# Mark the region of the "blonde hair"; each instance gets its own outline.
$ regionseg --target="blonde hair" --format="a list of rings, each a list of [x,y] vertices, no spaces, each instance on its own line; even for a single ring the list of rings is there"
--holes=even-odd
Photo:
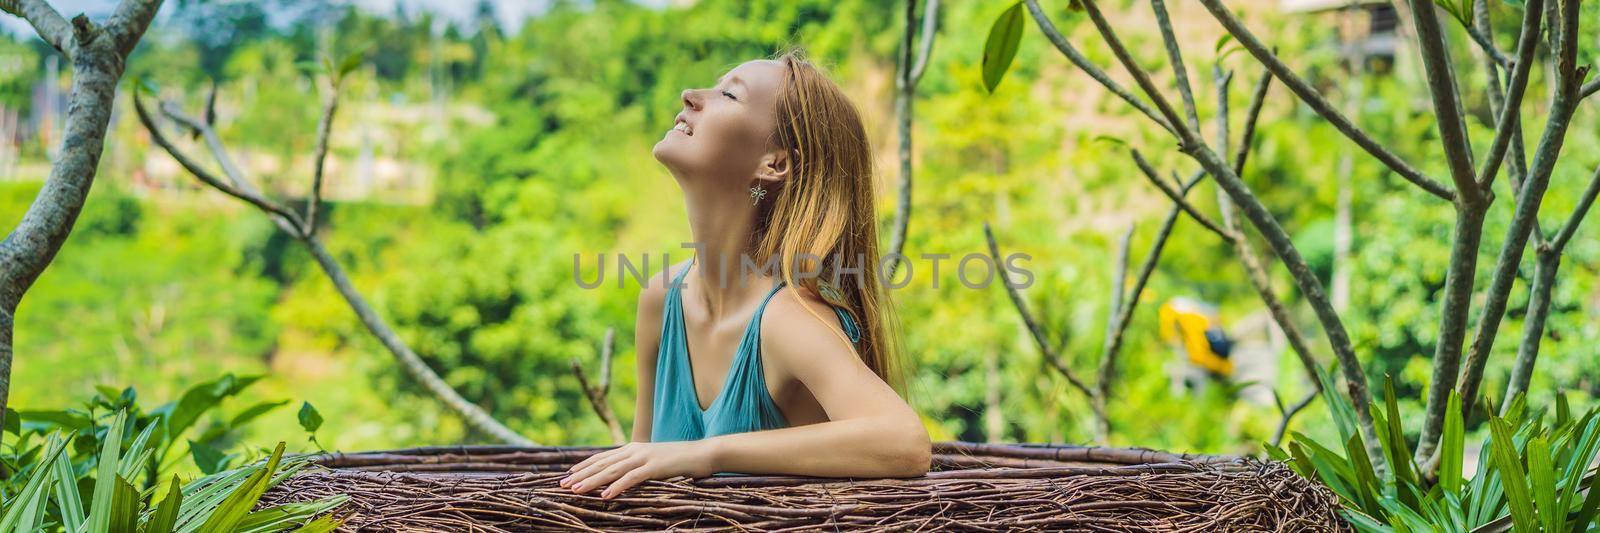
[[[791,177],[778,189],[772,202],[764,202],[758,211],[755,252],[762,264],[777,258],[783,280],[791,287],[803,288],[850,314],[861,334],[855,348],[869,369],[900,391],[902,378],[897,355],[892,305],[879,277],[875,187],[870,148],[859,112],[841,89],[795,48],[775,56],[787,71],[776,102],[776,127],[772,142],[791,152]],[[859,273],[841,278],[836,267],[860,268]],[[797,270],[808,277],[797,278]]]

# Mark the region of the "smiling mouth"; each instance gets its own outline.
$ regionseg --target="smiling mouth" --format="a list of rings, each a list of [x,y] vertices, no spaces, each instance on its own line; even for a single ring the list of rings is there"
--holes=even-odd
[[[673,131],[677,131],[689,136],[693,136],[693,130],[688,126],[686,122],[677,121],[672,129]]]

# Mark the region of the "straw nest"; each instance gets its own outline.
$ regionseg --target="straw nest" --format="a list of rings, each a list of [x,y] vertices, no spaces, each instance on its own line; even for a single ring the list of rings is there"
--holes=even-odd
[[[574,494],[556,484],[567,467],[604,448],[479,446],[433,447],[374,452],[326,454],[312,458],[314,464],[268,491],[262,505],[307,501],[338,494],[349,495],[349,501],[334,511],[349,531],[708,530],[799,531],[923,530],[946,529],[989,531],[1038,529],[1092,531],[1331,531],[1348,529],[1337,514],[1338,500],[1328,489],[1298,476],[1281,463],[1226,456],[1183,455],[1149,450],[1066,446],[942,443],[935,445],[934,472],[914,479],[826,479],[780,476],[727,476],[647,482],[610,501]]]

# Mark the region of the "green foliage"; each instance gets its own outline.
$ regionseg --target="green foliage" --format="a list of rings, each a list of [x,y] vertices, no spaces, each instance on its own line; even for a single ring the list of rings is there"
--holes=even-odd
[[[1000,82],[1015,56],[1022,35],[1027,23],[1027,19],[1022,2],[1016,2],[997,18],[991,28],[984,48],[982,65],[985,88],[992,93]]]
[[[139,491],[130,480],[151,458],[159,458],[149,438],[163,426],[162,420],[149,420],[125,448],[123,430],[139,428],[138,414],[125,407],[114,412],[101,448],[84,464],[75,465],[69,447],[75,435],[63,430],[52,431],[45,440],[43,453],[7,482],[20,484],[20,490],[9,491],[0,506],[0,532],[92,531],[160,533],[226,531],[274,532],[281,531],[327,531],[332,518],[312,519],[344,502],[343,496],[303,503],[275,506],[252,511],[266,489],[306,464],[298,459],[283,462],[284,443],[279,443],[266,459],[236,469],[211,475],[185,484],[175,474],[167,484],[166,497],[155,503],[142,498],[141,493],[158,491],[155,485]],[[91,484],[88,500],[81,498],[84,484]]]
[[[1411,460],[1411,451],[1404,435],[1392,381],[1386,380],[1382,405],[1373,405],[1374,422],[1389,469],[1382,472],[1375,470],[1363,444],[1352,406],[1336,388],[1326,388],[1323,397],[1334,406],[1334,419],[1341,432],[1348,433],[1342,452],[1321,446],[1316,440],[1296,432],[1287,452],[1269,445],[1270,456],[1292,459],[1291,465],[1300,475],[1325,483],[1346,503],[1345,515],[1358,531],[1465,531],[1487,526],[1501,531],[1508,522],[1518,531],[1586,531],[1595,526],[1594,506],[1600,498],[1591,488],[1594,470],[1590,467],[1600,449],[1600,409],[1591,409],[1581,417],[1569,416],[1564,399],[1552,425],[1545,426],[1543,412],[1528,414],[1520,399],[1505,417],[1490,416],[1489,434],[1482,444],[1486,460],[1469,479],[1462,469],[1466,450],[1460,399],[1452,393],[1440,445],[1440,461],[1436,481],[1423,477]]]

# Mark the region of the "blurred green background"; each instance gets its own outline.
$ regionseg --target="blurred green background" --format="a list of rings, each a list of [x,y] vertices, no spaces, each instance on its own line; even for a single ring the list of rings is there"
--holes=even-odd
[[[617,328],[616,380],[610,400],[627,427],[633,407],[635,283],[584,290],[573,281],[573,254],[584,254],[584,279],[594,279],[594,253],[687,256],[678,244],[690,238],[676,184],[648,153],[679,109],[679,90],[711,84],[725,69],[792,44],[804,46],[861,107],[876,155],[881,225],[890,222],[898,178],[893,108],[895,58],[903,26],[902,3],[865,0],[704,0],[650,6],[619,0],[543,3],[510,21],[487,2],[466,16],[300,0],[265,2],[171,3],[131,60],[129,74],[197,111],[215,83],[219,132],[258,183],[279,198],[301,198],[307,188],[320,97],[306,66],[325,54],[362,53],[365,62],[346,82],[329,158],[327,243],[360,287],[422,357],[465,396],[542,444],[599,444],[610,440],[567,368],[572,357],[594,366],[605,329]],[[228,373],[266,375],[232,409],[278,398],[296,401],[261,418],[241,440],[267,442],[298,433],[294,405],[309,400],[327,420],[317,439],[331,450],[485,441],[424,395],[359,323],[303,250],[257,211],[198,184],[153,144],[132,113],[125,81],[97,183],[72,237],[19,308],[11,405],[26,410],[77,406],[100,385],[136,386],[142,398],[172,399],[189,386]],[[980,58],[990,22],[1010,3],[950,1],[915,102],[916,186],[908,254],[985,252],[982,223],[992,221],[1003,250],[1032,254],[1029,303],[1085,374],[1099,356],[1117,238],[1133,223],[1136,265],[1170,204],[1135,173],[1126,146],[1138,146],[1165,169],[1192,172],[1166,139],[1068,64],[1030,26],[1011,73],[992,96],[981,88]],[[1276,86],[1260,123],[1259,146],[1246,175],[1326,281],[1345,268],[1352,280],[1345,317],[1370,376],[1394,375],[1402,397],[1414,398],[1427,379],[1452,222],[1450,207],[1397,180]],[[1292,403],[1309,389],[1292,355],[1267,332],[1265,315],[1225,242],[1182,219],[1132,323],[1110,409],[1113,444],[1202,452],[1255,453],[1279,420],[1270,390]],[[945,261],[937,290],[923,260],[913,283],[895,292],[911,374],[907,394],[937,439],[1086,442],[1093,433],[1087,402],[1046,367],[999,285],[976,291],[959,283]],[[1423,82],[1402,50],[1396,69],[1362,76],[1359,98],[1340,64],[1339,15],[1285,11],[1276,0],[1237,2],[1252,25],[1367,128],[1429,173],[1445,174]],[[35,36],[0,41],[0,224],[18,221],[46,174],[68,79]],[[1530,404],[1563,388],[1584,407],[1598,391],[1600,228],[1588,227],[1569,247]],[[1165,367],[1175,358],[1156,333],[1156,305],[1176,295],[1215,301],[1225,323],[1263,355],[1241,382],[1196,396],[1171,394]],[[1242,110],[1259,67],[1217,40],[1220,30],[1198,5],[1172,6],[1200,94],[1213,95],[1210,64],[1236,70],[1233,108]],[[1546,221],[1566,212],[1600,157],[1600,110],[1580,109],[1546,202]],[[1502,391],[1528,291],[1517,286],[1484,390]],[[1349,258],[1337,260],[1334,217],[1341,158],[1350,155],[1352,242]],[[1093,61],[1110,66],[1109,53],[1060,1],[1048,3],[1059,24]],[[1490,216],[1480,279],[1486,279],[1512,205],[1502,201]],[[1126,31],[1142,62],[1163,61],[1155,32]],[[1320,402],[1300,417],[1295,428],[1312,435],[1333,434]],[[1485,95],[1466,94],[1474,137],[1487,139]],[[1149,11],[1110,1],[1119,25],[1150,27]],[[1280,267],[1274,281],[1317,332]],[[1208,182],[1193,194],[1208,209],[1216,196]],[[1587,25],[1600,22],[1593,2],[1583,7]],[[1482,69],[1462,64],[1461,76],[1482,78]]]

